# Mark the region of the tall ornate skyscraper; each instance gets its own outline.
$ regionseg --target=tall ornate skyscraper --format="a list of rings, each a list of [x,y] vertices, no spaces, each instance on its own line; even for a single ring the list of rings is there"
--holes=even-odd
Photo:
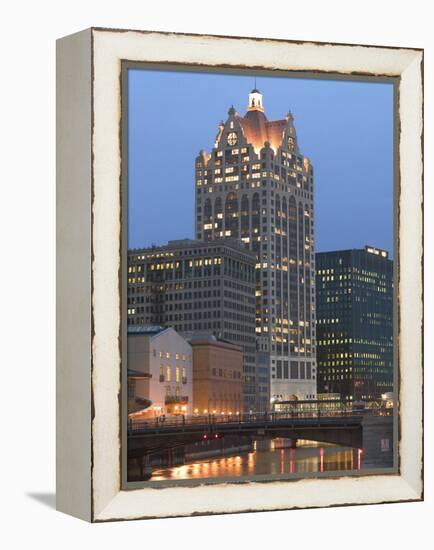
[[[309,160],[300,153],[292,114],[288,113],[284,119],[269,122],[264,111],[262,94],[255,88],[249,95],[247,112],[243,117],[231,106],[226,122],[221,122],[213,149],[209,155],[203,149],[196,159],[196,238],[205,241],[223,238],[236,238],[256,254],[256,330],[258,355],[261,359],[249,374],[259,396],[267,392],[267,399],[310,399],[316,397],[315,277],[313,187],[313,168]],[[264,356],[268,365],[268,380],[263,378]]]

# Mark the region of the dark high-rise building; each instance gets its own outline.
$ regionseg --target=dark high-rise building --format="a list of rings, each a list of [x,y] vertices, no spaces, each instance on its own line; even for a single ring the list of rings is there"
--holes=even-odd
[[[261,392],[256,383],[255,300],[255,256],[240,243],[229,239],[212,242],[202,242],[187,239],[170,242],[166,246],[129,250],[128,255],[128,325],[160,325],[172,327],[186,338],[198,333],[207,333],[241,346],[243,350],[243,386],[245,410],[264,410],[268,397],[268,386]]]
[[[317,323],[318,392],[338,393],[346,400],[367,400],[379,398],[382,394],[393,390],[393,262],[389,259],[387,252],[367,245],[364,249],[358,249],[316,253]]]
[[[289,112],[284,119],[269,121],[265,115],[262,94],[255,88],[250,94],[247,112],[243,117],[231,106],[226,122],[220,124],[214,146],[209,154],[202,150],[196,160],[196,238],[208,242],[228,237],[240,240],[256,257],[256,328],[258,357],[257,386],[265,386],[268,377],[272,398],[291,399],[310,399],[316,397],[315,300],[315,279],[313,187],[313,166],[299,150],[293,116]]]

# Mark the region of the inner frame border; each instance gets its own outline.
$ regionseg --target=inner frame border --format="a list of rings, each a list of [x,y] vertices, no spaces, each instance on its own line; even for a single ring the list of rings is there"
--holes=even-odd
[[[298,71],[271,69],[231,65],[210,65],[195,63],[153,62],[122,59],[120,71],[121,111],[119,130],[121,157],[120,188],[121,211],[120,266],[119,275],[121,302],[119,343],[121,355],[120,398],[121,413],[119,430],[121,435],[120,468],[121,490],[129,491],[140,489],[162,489],[172,487],[196,487],[206,485],[258,483],[265,483],[281,481],[296,482],[305,479],[337,479],[345,477],[361,477],[379,475],[395,475],[400,473],[400,408],[398,399],[400,387],[399,330],[399,294],[398,290],[399,260],[399,240],[400,218],[399,213],[400,183],[399,134],[400,133],[399,88],[401,77],[384,74],[375,75],[362,73],[343,74],[338,72],[314,70]],[[393,465],[389,468],[374,468],[367,470],[347,470],[344,475],[334,471],[321,473],[258,475],[234,477],[224,476],[207,479],[163,481],[138,481],[132,482],[127,480],[127,428],[128,424],[127,397],[127,317],[126,313],[127,299],[128,217],[128,146],[129,84],[128,73],[130,69],[168,72],[201,73],[234,75],[251,74],[273,78],[301,79],[382,83],[392,84],[393,88],[393,208],[394,212],[392,225],[393,241],[393,380],[395,408],[393,415]]]

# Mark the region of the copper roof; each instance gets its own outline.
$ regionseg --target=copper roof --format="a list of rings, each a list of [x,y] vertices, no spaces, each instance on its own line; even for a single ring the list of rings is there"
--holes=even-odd
[[[273,149],[277,150],[281,144],[285,127],[287,122],[285,119],[269,121],[264,113],[259,110],[248,110],[244,117],[239,117],[238,119],[241,125],[246,140],[253,145],[255,149],[259,149],[263,147],[265,142],[268,141]]]

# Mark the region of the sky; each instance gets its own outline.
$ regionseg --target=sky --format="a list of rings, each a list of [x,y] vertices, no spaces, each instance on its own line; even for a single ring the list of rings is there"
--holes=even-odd
[[[314,164],[315,239],[317,252],[353,248],[362,248],[367,244],[392,252],[393,230],[393,84],[381,83],[257,76],[256,86],[262,92],[266,116],[270,120],[283,118],[290,109],[294,116],[300,151]],[[227,118],[228,109],[233,105],[242,116],[245,112],[249,93],[254,86],[253,73],[243,75],[140,69],[129,69],[128,82],[128,247],[133,248],[164,244],[173,239],[194,238],[194,161],[201,149],[211,150],[216,136],[219,122]]]

